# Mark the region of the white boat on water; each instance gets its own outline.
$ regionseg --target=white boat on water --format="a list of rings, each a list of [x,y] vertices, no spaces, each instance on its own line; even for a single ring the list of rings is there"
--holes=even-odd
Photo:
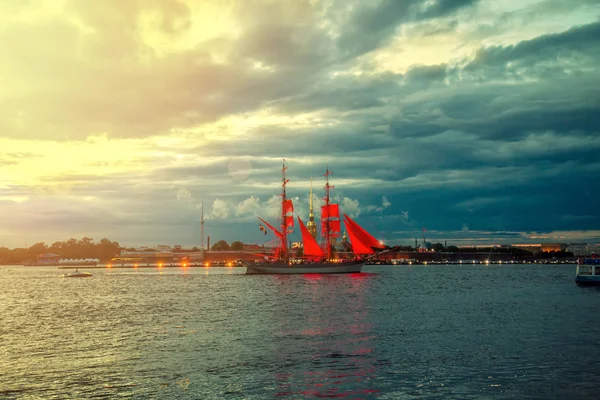
[[[81,278],[90,277],[94,276],[91,273],[87,272],[80,272],[77,270],[74,272],[73,272],[65,274],[62,275],[62,278]]]
[[[600,285],[600,257],[596,254],[592,254],[591,258],[579,258],[576,271],[576,276],[575,280],[578,285],[585,286],[596,286]]]
[[[284,161],[282,169],[281,220],[280,229],[276,228],[261,218],[258,219],[275,234],[278,245],[274,256],[265,256],[266,262],[251,262],[243,261],[247,274],[325,274],[356,273],[360,272],[367,261],[378,253],[392,250],[377,240],[348,216],[343,214],[346,229],[349,235],[354,258],[342,260],[336,258],[331,245],[331,239],[340,236],[341,224],[339,205],[330,202],[330,192],[329,177],[331,173],[328,168],[325,174],[326,180],[324,204],[321,209],[321,233],[322,241],[321,246],[311,234],[301,219],[297,217],[298,222],[302,236],[303,247],[303,254],[301,262],[291,262],[288,246],[287,236],[294,226],[294,208],[292,202],[286,195],[286,186],[289,181],[286,178],[285,172],[287,168]],[[261,224],[260,228],[266,235],[267,229]]]

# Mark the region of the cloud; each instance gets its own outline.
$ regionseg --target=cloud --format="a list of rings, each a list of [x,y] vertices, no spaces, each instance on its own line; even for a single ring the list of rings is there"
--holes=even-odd
[[[411,21],[426,20],[437,18],[456,12],[463,8],[475,5],[478,0],[437,0],[433,1],[415,0],[398,1],[390,0],[381,0],[374,5],[361,4],[353,8],[347,22],[348,26],[340,36],[339,45],[343,52],[349,55],[356,56],[375,49],[386,42],[396,31],[401,24]]]
[[[361,211],[359,202],[357,199],[353,199],[346,197],[345,196],[342,200],[340,205],[343,210],[343,212],[347,214],[351,217],[356,217],[360,216]]]
[[[220,219],[225,219],[229,218],[230,212],[227,202],[223,200],[219,199],[215,199],[213,202],[212,207],[212,211],[210,215],[215,218]]]
[[[182,188],[181,188],[177,190],[176,195],[177,200],[182,201],[190,201],[192,197],[192,196],[189,190]]]
[[[311,7],[283,7],[266,3],[259,7],[249,7],[243,2],[236,3],[228,18],[244,15],[237,27],[240,31],[239,39],[223,36],[176,48],[191,28],[191,8],[178,1],[128,1],[126,7],[117,1],[103,2],[101,13],[96,2],[70,1],[61,13],[34,23],[9,23],[0,34],[0,51],[13,55],[1,71],[3,75],[26,76],[31,79],[9,87],[6,99],[2,104],[5,135],[16,137],[80,139],[89,135],[106,132],[112,137],[140,137],[198,125],[231,114],[255,109],[270,98],[291,93],[302,86],[328,57],[327,41],[320,40],[323,33],[310,27],[310,18],[314,11]],[[158,51],[156,42],[166,34],[164,39],[172,46]],[[210,11],[220,16],[215,6],[206,3],[207,10],[200,8],[197,13]],[[256,69],[257,63],[268,65],[273,71]],[[30,60],[44,59],[44,66]],[[144,34],[149,28],[156,36]],[[260,17],[264,11],[269,18]]]
[[[371,212],[382,212],[386,209],[391,206],[391,202],[388,200],[386,196],[382,196],[382,203],[380,206],[376,206],[372,205],[371,206],[367,206],[366,209]]]
[[[478,50],[473,61],[465,67],[465,71],[476,70],[487,68],[502,68],[510,72],[524,71],[537,65],[536,72],[546,72],[558,67],[561,71],[567,68],[579,69],[575,62],[580,61],[587,63],[594,60],[599,56],[600,52],[595,45],[597,37],[600,33],[600,22],[574,27],[564,32],[544,35],[509,46],[492,46]],[[548,65],[539,65],[543,62],[552,62]]]

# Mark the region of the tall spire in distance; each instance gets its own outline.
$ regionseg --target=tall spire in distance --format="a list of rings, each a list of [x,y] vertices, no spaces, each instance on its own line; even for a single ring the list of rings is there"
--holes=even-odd
[[[311,176],[310,187],[309,208],[309,218],[307,223],[306,226],[309,232],[314,239],[316,239],[317,233],[317,229],[316,224],[314,218],[313,199],[312,182],[312,178]]]
[[[205,235],[204,228],[204,214],[203,201],[202,199],[201,206],[201,218],[200,222],[201,232],[201,238],[200,249],[202,254],[204,254],[204,239]]]
[[[313,215],[313,200],[312,183],[312,178],[311,176],[310,183],[310,196],[309,200],[310,208],[309,214],[312,215]]]

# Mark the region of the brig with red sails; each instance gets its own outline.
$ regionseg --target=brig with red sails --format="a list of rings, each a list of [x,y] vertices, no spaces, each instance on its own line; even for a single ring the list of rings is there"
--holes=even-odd
[[[327,168],[325,175],[326,183],[324,188],[325,192],[321,209],[320,234],[321,244],[313,237],[300,217],[296,216],[302,237],[303,253],[301,258],[292,260],[288,246],[288,234],[292,233],[295,224],[293,200],[287,198],[287,185],[289,181],[286,177],[287,168],[283,159],[282,172],[282,182],[280,226],[276,227],[261,218],[258,219],[274,234],[278,245],[274,255],[270,256],[265,255],[265,262],[244,262],[246,269],[246,274],[290,274],[313,273],[327,274],[342,273],[355,273],[360,272],[367,261],[379,253],[393,250],[380,242],[346,214],[342,214],[345,227],[349,237],[352,250],[353,258],[349,259],[340,259],[335,256],[335,252],[331,243],[334,238],[340,237],[342,220],[340,216],[340,209],[339,204],[331,202],[330,192],[333,188],[328,181],[332,172]]]

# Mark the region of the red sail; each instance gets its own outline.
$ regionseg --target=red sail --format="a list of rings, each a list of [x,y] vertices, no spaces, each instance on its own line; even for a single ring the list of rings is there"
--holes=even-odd
[[[288,227],[293,227],[294,225],[294,220],[293,216],[285,216],[285,226]]]
[[[334,237],[339,235],[341,232],[341,221],[339,220],[330,220],[328,221],[329,225],[329,228],[330,236]],[[327,225],[327,221],[322,221],[321,224],[321,228],[322,236],[326,234]]]
[[[339,207],[339,205],[337,204],[330,204],[329,207],[329,218],[340,218]]]
[[[339,205],[337,204],[331,204],[323,206],[322,205],[321,219],[338,218],[340,217],[339,210]]]
[[[283,214],[286,214],[293,213],[294,210],[292,200],[290,199],[288,199],[283,202]]]
[[[364,244],[359,238],[355,232],[350,224],[346,224],[346,228],[348,233],[353,252],[357,255],[368,254],[375,254],[375,251],[370,247]]]
[[[326,235],[327,223],[329,224],[329,230],[331,236],[336,236],[340,234],[341,228],[341,222],[339,219],[340,216],[339,211],[339,204],[330,204],[328,205],[322,206],[321,221],[322,228],[321,228],[323,235]]]
[[[306,256],[311,256],[324,257],[324,253],[310,233],[300,218],[298,216],[298,219],[301,230],[304,248],[303,253]]]
[[[341,222],[338,218],[338,220],[330,220],[329,222],[330,232],[331,236],[339,236],[341,229]]]
[[[348,216],[349,215],[344,214],[345,220],[345,224],[347,228],[350,226],[361,242],[368,246],[380,249],[384,249],[385,245],[382,244],[365,230]]]

